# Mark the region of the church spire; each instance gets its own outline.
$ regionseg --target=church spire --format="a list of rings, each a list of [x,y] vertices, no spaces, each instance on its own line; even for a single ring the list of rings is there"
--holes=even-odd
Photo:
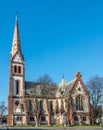
[[[18,50],[22,51],[21,50],[20,41],[19,31],[18,22],[18,16],[16,14],[16,21],[14,30],[14,34],[13,38],[12,47],[11,56],[13,57]]]

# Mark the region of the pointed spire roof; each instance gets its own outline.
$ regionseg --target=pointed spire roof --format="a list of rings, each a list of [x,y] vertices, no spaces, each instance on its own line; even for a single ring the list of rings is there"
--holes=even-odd
[[[18,50],[22,51],[21,50],[20,41],[19,31],[18,22],[18,16],[16,14],[16,21],[14,30],[14,34],[13,38],[12,47],[11,56],[13,57]]]

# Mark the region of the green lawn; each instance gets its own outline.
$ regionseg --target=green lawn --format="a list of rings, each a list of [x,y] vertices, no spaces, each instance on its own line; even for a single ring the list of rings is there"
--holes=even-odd
[[[55,126],[38,126],[41,128],[69,128],[67,127],[74,128],[101,128],[100,126],[94,125],[96,126],[90,125],[83,125],[79,126],[81,125],[68,126],[64,127],[66,126],[57,126],[53,125]]]
[[[102,128],[98,125],[93,125],[95,126],[91,125],[83,125],[79,126],[81,125],[68,126],[64,127],[66,126],[63,126],[59,125],[61,126],[52,125],[54,126],[42,125],[37,128],[50,128],[52,129],[53,127],[54,129],[57,128],[69,128],[67,127],[72,128]],[[35,126],[22,126],[24,129],[25,127],[28,128],[36,128]],[[21,126],[15,126],[16,128],[20,128]]]

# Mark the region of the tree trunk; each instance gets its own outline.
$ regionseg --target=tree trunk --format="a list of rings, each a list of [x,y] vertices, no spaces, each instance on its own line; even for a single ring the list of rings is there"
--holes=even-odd
[[[39,122],[36,116],[34,116],[35,120],[35,126],[38,127],[39,126]]]
[[[46,112],[48,115],[48,125],[52,124],[51,123],[51,119],[50,114],[48,107],[48,100],[47,98],[45,104],[46,102],[45,106],[46,104]]]

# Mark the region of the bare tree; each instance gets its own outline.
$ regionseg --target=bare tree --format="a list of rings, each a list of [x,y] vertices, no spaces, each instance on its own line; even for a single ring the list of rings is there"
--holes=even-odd
[[[67,117],[67,119],[66,119],[69,124],[69,118],[71,117],[70,112],[70,107],[72,107],[71,96],[71,94],[70,89],[69,91],[66,87],[65,100],[65,114]]]
[[[28,107],[31,107],[32,111],[32,113],[34,116],[35,121],[36,125],[37,128],[39,125],[40,114],[39,103],[36,92],[36,89],[33,83],[32,82],[32,87],[29,92],[30,96],[28,96],[29,102],[30,102],[32,103],[28,105],[32,105]]]
[[[5,102],[3,101],[1,102],[0,103],[0,115],[1,119],[5,118],[5,117],[7,113],[7,107],[5,106]]]
[[[52,84],[53,82],[49,75],[47,74],[42,75],[44,76],[39,76],[37,80],[38,84],[39,83]]]
[[[96,121],[97,115],[98,105],[100,105],[101,101],[101,96],[103,88],[103,77],[95,76],[91,78],[90,79],[87,83],[87,87],[90,93],[91,108],[91,113],[92,123],[93,125]]]
[[[57,89],[56,88],[52,80],[49,76],[50,75],[44,74],[46,75],[40,76],[39,77],[37,80],[38,86],[34,86],[34,83],[32,83],[32,87],[29,92],[30,94],[29,99],[31,102],[32,107],[33,111],[36,124],[36,126],[39,126],[40,118],[41,114],[43,114],[43,110],[41,106],[40,105],[40,101],[38,99],[38,92],[36,91],[39,91],[39,97],[41,98],[42,104],[45,98],[46,102],[46,104],[48,112],[48,115],[50,119],[50,115],[48,105],[48,99],[52,94],[53,96],[53,90]]]
[[[43,98],[47,98],[51,95],[53,95],[52,91],[53,92],[54,89],[55,91],[56,87],[55,88],[56,85],[52,80],[48,74],[44,74],[46,75],[40,76],[39,77],[37,80],[38,83],[40,83],[40,87],[42,98],[43,100]]]
[[[38,83],[39,81],[40,85],[40,89],[42,101],[44,101],[45,98],[46,102],[45,103],[47,104],[45,104],[47,108],[48,115],[49,119],[50,122],[48,122],[49,126],[51,124],[51,120],[50,115],[48,104],[48,98],[52,97],[53,95],[54,97],[54,90],[56,93],[56,85],[52,80],[48,74],[44,74],[46,75],[40,76],[39,77],[37,80]]]
[[[0,115],[3,116],[7,114],[7,107],[5,106],[5,102],[3,101],[1,102],[0,103]]]

